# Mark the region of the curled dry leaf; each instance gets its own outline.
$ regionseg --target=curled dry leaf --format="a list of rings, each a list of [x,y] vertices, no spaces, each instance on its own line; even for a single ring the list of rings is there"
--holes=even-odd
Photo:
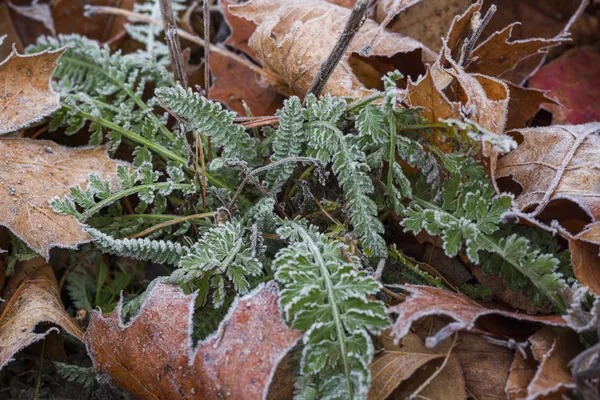
[[[573,240],[575,239],[569,241],[569,248],[571,255],[571,260],[574,274],[578,281],[583,285],[588,287],[595,294],[600,295],[600,250],[598,246],[581,240]]]
[[[600,64],[600,53],[592,48],[578,48],[570,51],[540,69],[529,81],[530,87],[548,91],[547,96],[556,99],[561,104],[549,104],[545,107],[553,113],[553,124],[581,124],[589,122],[600,121],[600,76],[597,71]]]
[[[546,327],[536,332],[529,340],[533,357],[524,358],[518,352],[512,367],[506,390],[511,399],[524,399],[531,400],[543,398],[553,394],[565,393],[575,388],[569,367],[570,362],[583,348],[576,334],[569,330]]]
[[[552,200],[567,200],[579,206],[595,222],[600,221],[600,165],[597,158],[600,153],[600,122],[572,126],[566,125],[524,129],[512,131],[524,140],[515,150],[498,160],[496,177],[510,177],[521,186],[522,192],[515,198],[515,203],[522,211],[531,211],[533,216],[540,214]]]
[[[439,51],[442,44],[442,39],[446,34],[455,16],[466,10],[472,0],[382,0],[377,2],[375,18],[380,23],[391,20],[386,29],[420,41],[429,48],[435,51]]]
[[[51,77],[57,65],[57,61],[66,49],[59,49],[54,51],[49,51],[28,55],[20,55],[14,50],[0,65],[0,80],[4,89],[0,99],[0,135],[16,131],[40,120],[58,109],[60,105],[60,96],[51,87]]]
[[[250,41],[250,45],[254,50],[258,59],[266,70],[279,76],[288,86],[284,87],[275,82],[268,82],[279,91],[285,94],[305,95],[314,77],[321,62],[327,58],[350,14],[351,10],[319,0],[308,0],[301,2],[291,2],[283,0],[253,0],[240,6],[230,6],[230,10],[233,15],[253,21],[258,26]],[[393,69],[390,65],[404,66],[435,60],[435,54],[418,41],[395,33],[380,30],[378,24],[372,20],[367,20],[351,43],[346,53],[334,71],[324,89],[324,93],[329,93],[336,96],[352,96],[359,99],[373,92],[366,87],[365,82],[378,82],[382,74],[379,65],[384,72]],[[369,65],[369,57],[377,57],[376,65]],[[363,57],[358,54],[368,49],[368,57]],[[402,58],[403,63],[398,63],[394,56]]]
[[[140,399],[174,398],[191,399],[241,398],[246,399],[262,399],[266,397],[272,376],[279,363],[302,334],[286,326],[280,314],[276,285],[272,284],[262,286],[233,303],[229,314],[221,324],[217,332],[195,347],[191,342],[192,318],[196,294],[186,295],[178,288],[161,282],[155,285],[137,315],[125,327],[121,321],[120,308],[105,316],[93,312],[89,326],[84,338],[97,371],[102,374],[107,374],[119,385]]]
[[[34,258],[17,264],[15,275],[9,279],[2,296],[5,302],[0,303],[0,370],[8,363],[16,353],[33,343],[42,339],[52,332],[58,332],[57,327],[50,327],[42,333],[36,333],[36,327],[43,322],[58,326],[78,339],[82,340],[83,333],[75,322],[66,312],[60,298],[60,294],[52,267],[41,258]]]
[[[459,110],[459,104],[455,102],[451,102],[445,94],[436,87],[431,75],[431,71],[429,70],[415,82],[409,80],[406,93],[407,97],[406,101],[413,107],[423,107],[423,116],[428,120],[432,122],[436,122],[441,119],[459,119],[458,108]]]
[[[243,116],[247,115],[246,110],[243,104],[245,102],[253,116],[261,116],[274,115],[276,111],[283,106],[284,97],[269,87],[261,84],[259,81],[259,75],[244,65],[234,61],[229,58],[217,53],[212,53],[210,59],[210,68],[214,79],[209,91],[209,97],[213,100],[220,101],[227,105],[230,109]]]
[[[74,217],[56,214],[50,207],[48,201],[55,196],[62,197],[70,193],[70,186],[75,185],[86,186],[90,173],[96,173],[104,179],[116,177],[116,169],[119,162],[109,159],[106,147],[67,148],[50,141],[23,139],[0,139],[0,224],[8,228],[39,254],[48,259],[51,247],[75,248],[79,244],[92,240]]]
[[[473,329],[479,318],[490,315],[495,315],[517,320],[554,326],[567,326],[565,320],[560,316],[536,316],[494,309],[487,308],[462,295],[448,291],[426,286],[414,285],[404,285],[400,287],[410,294],[404,302],[388,308],[388,312],[398,316],[392,330],[395,339],[399,340],[408,333],[413,323],[424,317],[431,316],[446,316],[452,318],[454,322],[449,323],[433,335],[427,338],[425,343],[430,348],[435,346],[458,331]]]
[[[219,0],[219,6],[225,20],[230,27],[231,33],[224,43],[230,46],[232,46],[244,52],[254,59],[255,55],[254,51],[249,44],[249,40],[255,30],[256,26],[254,23],[248,20],[234,15],[230,12],[229,7],[230,4],[237,4],[236,0]]]
[[[392,339],[387,332],[383,332],[381,338],[383,345],[383,351],[376,356],[370,366],[372,379],[371,387],[368,395],[369,400],[384,400],[388,398],[401,383],[409,378],[421,367],[433,360],[444,358],[444,353],[437,353],[432,350],[425,347],[417,335],[410,333],[404,337],[398,345],[394,344]]]

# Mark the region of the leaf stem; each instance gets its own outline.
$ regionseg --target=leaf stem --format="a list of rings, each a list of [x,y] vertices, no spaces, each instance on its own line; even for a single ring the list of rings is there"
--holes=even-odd
[[[332,308],[332,312],[338,338],[343,365],[347,383],[349,398],[353,399],[353,390],[350,372],[350,367],[348,358],[345,332],[335,297],[334,290],[328,267],[321,255],[321,252],[319,248],[305,229],[298,225],[299,233],[308,246],[313,256],[321,271],[325,284],[329,302]]]
[[[372,101],[380,99],[384,97],[384,93],[382,92],[377,92],[373,94],[365,97],[352,103],[347,106],[346,111],[348,113],[353,112],[367,104],[371,103]]]
[[[157,190],[171,188],[175,190],[191,189],[195,188],[193,184],[174,184],[171,182],[162,182],[149,185],[144,185],[134,186],[128,189],[113,193],[84,212],[80,217],[83,222],[103,208],[120,199],[147,189],[153,190]]]
[[[547,290],[544,286],[540,284],[540,280],[538,276],[531,274],[528,270],[523,268],[509,256],[505,252],[496,240],[485,234],[481,234],[481,239],[487,245],[486,250],[497,254],[501,257],[529,280],[554,303],[561,313],[564,313],[566,309],[563,299],[557,294]],[[460,219],[442,209],[435,204],[425,200],[413,196],[413,201],[427,208],[433,209],[441,213],[445,213],[447,217],[455,222],[460,223]]]

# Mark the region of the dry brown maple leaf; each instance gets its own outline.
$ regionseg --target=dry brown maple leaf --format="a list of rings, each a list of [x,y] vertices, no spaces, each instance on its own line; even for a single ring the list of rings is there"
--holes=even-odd
[[[16,131],[40,120],[58,109],[60,105],[60,96],[51,87],[51,77],[57,65],[57,61],[66,49],[59,49],[28,55],[20,55],[14,50],[0,65],[0,79],[3,89],[0,95],[0,135]]]
[[[264,285],[234,302],[228,315],[215,333],[195,347],[191,340],[191,324],[196,294],[186,295],[178,288],[159,281],[152,289],[137,315],[125,326],[121,322],[120,308],[105,316],[94,312],[84,339],[97,371],[102,374],[108,374],[120,386],[140,399],[215,399],[219,398],[250,399],[262,399],[266,397],[272,376],[279,363],[301,336],[301,332],[288,328],[282,318],[278,304],[277,287],[273,284]]]
[[[79,327],[66,312],[62,303],[52,267],[41,258],[35,258],[17,264],[15,275],[9,279],[2,296],[5,302],[0,303],[0,370],[8,363],[17,352],[33,343],[42,339],[52,332],[58,332],[57,327],[50,327],[42,333],[36,333],[36,327],[43,322],[58,326],[75,337],[81,340],[83,335]]]
[[[66,148],[51,141],[22,139],[0,139],[0,224],[7,227],[39,254],[48,259],[51,247],[75,248],[79,244],[90,241],[90,237],[74,217],[56,214],[49,206],[49,200],[56,196],[62,197],[70,193],[70,187],[74,185],[86,186],[90,173],[96,173],[104,179],[113,178],[113,187],[117,187],[116,168],[121,162],[109,159],[106,147]]]
[[[350,14],[350,10],[319,0],[308,0],[300,2],[291,2],[283,0],[253,0],[242,5],[230,6],[230,10],[233,15],[253,21],[258,26],[250,40],[250,44],[265,69],[279,76],[287,83],[288,87],[282,87],[270,82],[279,91],[285,94],[305,95],[314,77],[321,62],[327,58]],[[371,93],[364,82],[379,82],[382,72],[369,63],[369,57],[377,57],[377,63],[384,71],[391,68],[390,64],[406,67],[410,64],[420,64],[421,70],[423,61],[434,61],[436,54],[417,41],[391,32],[381,32],[378,23],[372,20],[367,20],[355,37],[346,53],[334,71],[324,89],[324,93],[341,96],[363,97]],[[369,47],[368,57],[351,57],[353,53],[358,53]],[[394,57],[402,56],[404,63],[399,65]]]
[[[521,186],[522,191],[515,199],[516,206],[523,211],[531,212],[531,216],[538,216],[552,201],[566,200],[578,205],[593,222],[600,221],[600,164],[598,156],[600,152],[600,122],[579,125],[558,125],[547,127],[521,129],[512,132],[524,140],[516,149],[497,161],[496,178],[510,177]]]
[[[392,329],[395,339],[399,340],[408,333],[413,323],[424,317],[431,316],[444,316],[452,318],[454,322],[449,323],[437,332],[426,339],[426,345],[432,348],[458,331],[473,329],[478,319],[485,316],[495,315],[518,320],[554,326],[568,326],[562,316],[535,316],[495,309],[487,308],[472,300],[462,295],[448,291],[426,286],[412,285],[402,285],[401,288],[410,294],[404,302],[388,308],[388,313],[398,314]]]

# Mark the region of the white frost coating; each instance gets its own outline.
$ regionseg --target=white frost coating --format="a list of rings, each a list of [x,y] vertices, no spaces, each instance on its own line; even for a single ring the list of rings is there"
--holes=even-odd
[[[49,328],[46,332],[42,333],[34,333],[35,329],[39,324],[44,323],[49,323],[56,324],[56,321],[41,319],[36,323],[28,333],[34,335],[34,339],[28,342],[27,345],[28,346],[41,340],[45,338],[49,334],[53,332],[60,334],[61,332],[59,328],[55,326]],[[11,355],[4,363],[0,363],[0,371],[9,363],[15,359]],[[3,303],[6,300],[0,299]],[[22,347],[19,351],[23,349]]]

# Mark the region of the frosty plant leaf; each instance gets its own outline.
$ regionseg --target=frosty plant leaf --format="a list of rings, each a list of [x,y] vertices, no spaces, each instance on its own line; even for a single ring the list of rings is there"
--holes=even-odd
[[[351,256],[344,258],[343,253],[348,247],[342,243],[332,240],[299,222],[282,221],[283,226],[277,230],[280,236],[290,242],[289,246],[278,252],[274,261],[275,278],[280,284],[280,301],[286,318],[293,328],[307,331],[303,338],[301,369],[305,384],[312,380],[317,389],[318,398],[342,399],[363,398],[368,392],[370,381],[369,363],[372,359],[374,350],[368,331],[376,331],[388,325],[383,303],[367,298],[380,290],[380,284],[361,270],[359,258]]]
[[[0,65],[0,79],[3,89],[0,95],[0,135],[18,130],[39,121],[58,109],[60,105],[60,96],[51,87],[50,83],[53,72],[56,68],[59,57],[64,53],[65,48],[26,55],[20,55],[14,50]]]
[[[50,141],[22,139],[0,139],[0,162],[3,166],[0,170],[0,224],[7,227],[39,254],[47,258],[52,247],[64,247],[73,248],[80,244],[91,240],[90,236],[83,230],[77,219],[70,215],[59,215],[51,209],[49,202],[52,198],[61,198],[69,193],[72,185],[86,186],[91,172],[100,174],[104,178],[115,178],[117,167],[121,162],[109,159],[105,147],[75,148],[67,148]]]

